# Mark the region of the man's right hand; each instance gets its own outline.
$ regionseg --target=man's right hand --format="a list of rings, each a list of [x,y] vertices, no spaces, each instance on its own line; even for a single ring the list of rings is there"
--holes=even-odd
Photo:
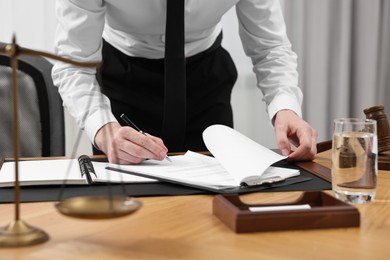
[[[127,126],[122,127],[118,122],[112,122],[103,126],[97,133],[95,137],[95,143],[98,148],[106,154],[110,163],[121,164],[137,164],[147,159],[163,160],[166,156],[168,151],[163,142],[160,138],[147,134],[143,134],[132,128]]]

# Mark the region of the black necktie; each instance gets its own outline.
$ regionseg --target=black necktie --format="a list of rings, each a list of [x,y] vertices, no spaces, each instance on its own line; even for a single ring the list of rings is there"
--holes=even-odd
[[[164,113],[162,133],[162,137],[164,142],[170,151],[183,151],[186,128],[186,73],[184,47],[184,12],[185,0],[167,0],[166,24],[165,45],[165,80]]]

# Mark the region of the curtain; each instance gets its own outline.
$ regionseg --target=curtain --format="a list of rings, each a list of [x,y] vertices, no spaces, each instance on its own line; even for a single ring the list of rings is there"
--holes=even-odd
[[[330,139],[331,137],[333,119],[341,117],[365,117],[363,109],[377,105],[384,105],[386,114],[390,117],[390,5],[390,1],[386,0],[282,0],[284,9],[288,35],[299,58],[300,85],[304,93],[303,116],[319,133],[319,141]]]

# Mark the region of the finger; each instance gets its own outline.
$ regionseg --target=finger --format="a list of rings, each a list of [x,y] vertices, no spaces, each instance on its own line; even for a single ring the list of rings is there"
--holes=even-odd
[[[138,164],[144,161],[146,159],[142,158],[135,157],[127,153],[125,153],[123,157],[122,155],[118,160],[117,164]]]
[[[114,139],[111,146],[109,148],[107,155],[110,163],[121,164],[137,164],[148,158],[148,154],[144,155],[142,153],[135,151],[138,149],[144,149],[129,141],[121,134],[117,134]]]
[[[311,129],[310,130],[298,136],[299,140],[299,145],[298,145],[296,150],[289,155],[289,160],[295,160],[293,161],[304,160],[313,160],[315,157],[317,151],[316,147],[316,143],[317,135],[315,131]]]
[[[115,145],[111,146],[107,154],[108,160],[110,163],[119,164],[138,164],[146,159],[144,158],[143,158],[135,156],[128,152],[130,150],[122,147],[126,147],[124,146],[123,146],[125,141],[123,139],[121,142],[117,141],[115,142],[120,144],[119,145],[113,144]]]
[[[152,159],[160,159],[161,160],[165,158],[167,155],[168,150],[164,143],[162,139],[154,136],[147,133],[144,134],[148,137],[146,140],[148,142],[144,143],[144,147],[150,151],[155,155],[158,157]]]
[[[158,138],[153,137],[150,135],[146,135],[135,130],[129,127],[126,127],[126,131],[123,135],[125,141],[121,146],[122,150],[128,153],[132,156],[137,158],[148,159],[152,159],[161,160],[165,158],[167,151],[167,149]]]
[[[162,147],[167,151],[168,151],[168,150],[165,145],[162,139],[158,137],[156,137],[147,133],[144,133],[148,136],[155,142]]]
[[[117,149],[114,156],[112,153],[110,157],[108,158],[110,163],[119,164],[138,164],[145,160],[145,158],[142,158],[134,156],[126,151],[121,149]]]
[[[283,128],[285,127],[281,127],[277,126],[279,127],[275,127],[275,134],[277,143],[282,155],[286,156],[290,154],[291,152],[290,142],[289,141],[287,135],[287,129]]]

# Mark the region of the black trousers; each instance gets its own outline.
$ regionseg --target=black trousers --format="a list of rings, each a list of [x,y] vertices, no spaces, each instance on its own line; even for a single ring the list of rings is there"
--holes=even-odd
[[[121,124],[120,114],[124,113],[142,130],[155,136],[161,137],[164,100],[164,59],[149,59],[127,56],[104,41],[102,54],[103,62],[99,77],[102,92],[110,99],[113,113]],[[233,127],[233,116],[230,102],[232,89],[237,77],[237,70],[228,52],[221,47],[222,34],[212,47],[201,53],[186,59],[187,97],[187,121],[185,143],[183,150],[202,151],[207,150],[202,139],[202,132],[209,126],[213,124],[221,124]],[[172,151],[168,146],[169,152],[183,152],[181,151]]]

